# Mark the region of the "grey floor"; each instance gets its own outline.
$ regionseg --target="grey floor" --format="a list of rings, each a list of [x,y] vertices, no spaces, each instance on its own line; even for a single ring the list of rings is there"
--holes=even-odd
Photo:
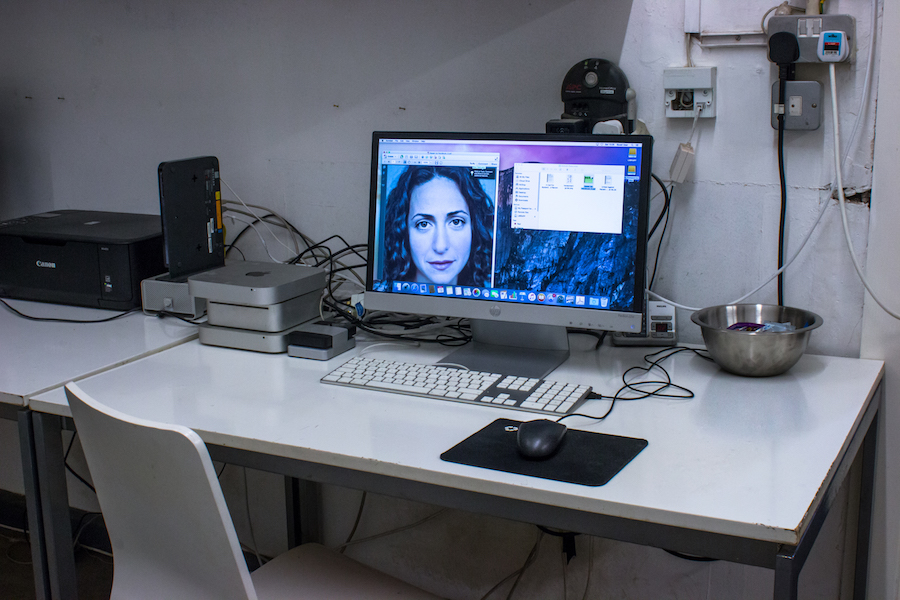
[[[35,600],[35,589],[31,558],[31,550],[25,535],[17,531],[0,527],[0,600]],[[107,556],[81,548],[75,552],[79,600],[108,600],[112,581],[112,559]]]

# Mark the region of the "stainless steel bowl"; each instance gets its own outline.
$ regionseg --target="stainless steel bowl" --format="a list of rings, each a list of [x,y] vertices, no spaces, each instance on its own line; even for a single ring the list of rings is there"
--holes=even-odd
[[[798,361],[806,349],[811,331],[822,325],[823,319],[814,313],[801,309],[774,305],[752,304],[710,306],[692,313],[692,321],[700,326],[703,339],[712,358],[721,368],[737,375],[759,377],[776,375],[786,372]],[[729,330],[728,327],[738,323],[763,323],[768,322],[791,323],[796,330],[787,332],[768,332]]]

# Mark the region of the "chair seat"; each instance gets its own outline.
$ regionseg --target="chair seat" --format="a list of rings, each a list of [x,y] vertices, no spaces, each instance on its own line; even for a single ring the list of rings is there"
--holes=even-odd
[[[304,544],[278,556],[250,574],[259,600],[295,600],[299,598],[321,600],[349,600],[355,598],[405,600],[438,600],[438,597],[346,557],[319,544]]]

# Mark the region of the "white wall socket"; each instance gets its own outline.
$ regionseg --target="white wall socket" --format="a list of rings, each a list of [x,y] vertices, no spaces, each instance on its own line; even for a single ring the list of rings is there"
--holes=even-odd
[[[700,118],[712,118],[716,116],[715,86],[716,72],[716,67],[673,67],[664,69],[663,76],[663,85],[665,92],[665,98],[666,116],[676,118],[693,118],[695,110],[700,109]]]

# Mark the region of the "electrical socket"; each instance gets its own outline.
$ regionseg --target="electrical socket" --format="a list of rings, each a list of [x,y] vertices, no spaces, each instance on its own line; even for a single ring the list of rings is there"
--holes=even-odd
[[[716,67],[676,67],[663,69],[663,85],[665,93],[666,116],[676,118],[693,118],[695,109],[701,107],[700,118],[712,118],[716,116],[715,88]]]
[[[802,63],[818,63],[823,62],[817,57],[817,52],[820,35],[823,31],[841,31],[845,33],[850,49],[850,59],[852,62],[855,46],[855,18],[849,15],[841,15],[823,14],[821,15],[777,15],[770,17],[766,24],[767,38],[778,32],[787,32],[796,36],[800,50],[800,58],[795,62]]]
[[[821,83],[814,81],[786,81],[785,86],[785,103],[783,107],[785,130],[814,130],[820,128],[822,117],[822,111],[823,89]],[[779,82],[775,81],[772,88],[772,103],[773,109],[771,119],[771,126],[777,130],[779,109],[778,99],[779,93]]]

